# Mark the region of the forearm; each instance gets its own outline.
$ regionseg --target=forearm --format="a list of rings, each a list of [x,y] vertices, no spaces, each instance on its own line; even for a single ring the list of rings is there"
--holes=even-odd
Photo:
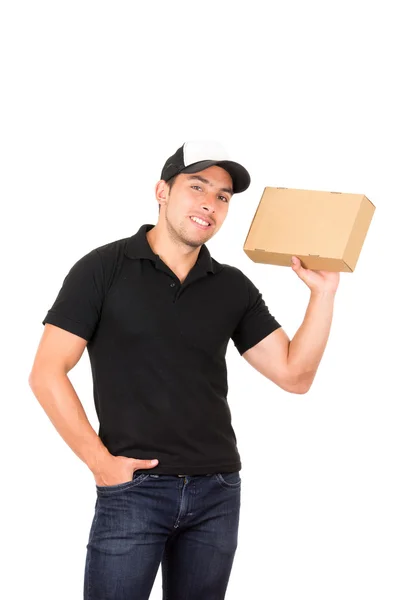
[[[82,405],[67,374],[61,373],[51,374],[47,373],[28,380],[34,394],[54,426],[63,439],[74,452],[89,468],[94,473],[98,471],[102,462],[110,454],[90,424]]]
[[[332,321],[335,293],[325,292],[323,293],[311,293],[309,302],[303,322],[290,343],[288,357],[288,364],[290,371],[301,385],[309,387],[313,380],[324,352],[329,336]]]

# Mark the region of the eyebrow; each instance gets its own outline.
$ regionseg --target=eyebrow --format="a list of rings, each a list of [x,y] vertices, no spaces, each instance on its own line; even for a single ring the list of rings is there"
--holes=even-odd
[[[208,180],[201,176],[197,175],[193,175],[189,177],[188,176],[188,180],[198,179],[200,181],[207,184],[212,185]],[[233,189],[231,188],[220,188],[219,191],[223,191],[233,195]]]

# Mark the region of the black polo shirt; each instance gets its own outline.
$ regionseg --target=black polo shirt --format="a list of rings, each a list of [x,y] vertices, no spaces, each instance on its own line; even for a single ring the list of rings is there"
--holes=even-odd
[[[228,388],[225,355],[230,338],[241,354],[281,326],[270,313],[258,289],[238,268],[215,261],[204,244],[201,248],[198,259],[182,284],[176,275],[151,249],[145,234],[155,225],[145,224],[134,235],[107,244],[92,250],[73,265],[43,323],[50,323],[86,339],[92,373],[94,402],[99,422],[98,435],[111,454],[142,459],[158,458],[159,463],[150,472],[162,474],[201,474],[236,471],[242,469],[227,398]]]

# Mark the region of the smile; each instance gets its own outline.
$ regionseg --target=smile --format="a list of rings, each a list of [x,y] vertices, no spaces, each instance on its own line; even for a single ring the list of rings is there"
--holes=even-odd
[[[191,220],[199,227],[203,229],[205,229],[211,226],[211,224],[197,217],[190,217]]]

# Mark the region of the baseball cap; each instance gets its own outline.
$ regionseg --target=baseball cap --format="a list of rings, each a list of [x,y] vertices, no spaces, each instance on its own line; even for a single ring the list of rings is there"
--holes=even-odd
[[[220,166],[229,173],[233,181],[233,193],[239,193],[244,191],[249,187],[251,179],[249,173],[242,165],[237,162],[230,160],[230,156],[222,144],[216,141],[204,140],[195,140],[185,142],[173,155],[168,158],[163,167],[160,179],[167,181],[179,173],[195,173],[214,165]]]

